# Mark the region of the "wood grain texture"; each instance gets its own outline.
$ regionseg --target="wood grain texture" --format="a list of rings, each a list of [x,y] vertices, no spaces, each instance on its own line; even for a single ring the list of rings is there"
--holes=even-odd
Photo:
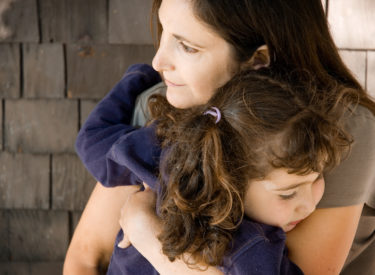
[[[80,112],[81,110],[80,120],[81,118],[80,124],[83,125],[83,124],[86,120],[93,109],[94,109],[98,102],[97,100],[82,100],[81,103],[81,107]]]
[[[348,67],[363,87],[365,87],[366,83],[366,60],[367,56],[366,51],[359,51],[341,50],[339,53],[344,62]]]
[[[3,146],[3,107],[2,100],[0,100],[0,147],[2,150]]]
[[[18,98],[20,95],[20,70],[21,72],[20,63],[20,46],[17,44],[0,44],[0,98]]]
[[[59,262],[4,262],[0,262],[0,274],[8,275],[44,275],[61,274],[63,266],[63,262],[61,261]]]
[[[150,18],[152,1],[146,0],[109,0],[109,42],[115,44],[153,44],[150,28]]]
[[[364,49],[375,49],[375,18],[374,14],[375,8],[375,1],[371,0],[329,0],[329,4],[328,17],[334,39],[339,48]]]
[[[369,93],[373,98],[375,101],[375,51],[369,51],[368,54],[368,60],[367,65],[368,63],[367,74],[367,89]]]
[[[9,242],[9,236],[8,232],[9,226],[9,221],[7,213],[8,212],[4,210],[0,210],[0,262],[3,261],[9,261],[10,257]],[[0,274],[2,274],[1,271]]]
[[[49,205],[49,157],[41,155],[19,154],[12,154],[5,152],[0,152],[0,208],[13,209],[13,208],[40,209],[48,209]]]
[[[9,221],[9,230],[10,234],[9,239],[11,256],[14,261],[63,261],[68,245],[69,238],[68,233],[68,213],[64,211],[52,211],[30,210],[14,210],[10,212]]]
[[[77,156],[73,155],[64,154],[62,155],[54,155],[52,165],[52,209],[75,210],[83,210],[84,207],[95,185],[96,181],[87,171]]]
[[[150,64],[155,52],[153,46],[140,46],[106,45],[80,46],[78,45],[67,45],[67,61],[68,75],[67,79],[68,85],[68,98],[96,99],[100,99],[109,92],[114,85],[119,81],[129,66],[135,63],[146,63]]]
[[[24,68],[24,97],[29,98],[64,98],[65,79],[65,75],[63,50],[63,46],[60,44],[23,44]]]
[[[44,42],[53,42],[76,43],[81,42],[85,43],[90,42],[103,43],[107,42],[108,33],[107,20],[107,5],[106,0],[40,0],[40,7],[41,27],[43,35],[42,40]]]
[[[7,100],[5,104],[5,138],[4,143],[6,151],[15,152],[46,153],[53,153],[74,152],[74,144],[78,129],[78,109],[77,102],[72,100],[56,100],[48,99],[28,100],[23,99],[19,100]]]
[[[37,0],[14,0],[9,2],[9,6],[3,11],[0,22],[0,28],[6,29],[6,33],[0,37],[0,42],[39,42],[40,39],[39,34],[38,22],[37,5]]]
[[[73,232],[78,224],[79,221],[82,214],[82,211],[76,211],[72,212],[72,229],[71,227],[72,232]]]

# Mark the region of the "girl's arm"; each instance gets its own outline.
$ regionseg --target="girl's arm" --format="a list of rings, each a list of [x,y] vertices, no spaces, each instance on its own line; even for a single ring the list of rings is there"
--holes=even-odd
[[[97,183],[93,191],[77,226],[67,252],[64,264],[63,275],[92,275],[101,274],[100,270],[105,271],[108,265],[112,253],[116,235],[120,229],[119,222],[120,210],[124,203],[127,196],[140,188],[136,186],[126,186],[110,188],[103,187],[101,183]]]
[[[124,175],[128,172],[126,168],[106,158],[106,155],[113,144],[121,137],[136,128],[130,125],[136,99],[139,94],[161,81],[159,74],[148,65],[142,64],[138,64],[130,67],[119,83],[102,99],[91,113],[79,132],[76,142],[76,151],[89,172],[100,182],[105,186],[116,186],[128,184],[127,179]]]
[[[132,244],[154,267],[161,275],[173,275],[177,274],[182,275],[200,275],[204,274],[217,275],[222,275],[223,273],[214,267],[210,267],[206,269],[201,270],[189,268],[185,262],[180,259],[176,259],[176,260],[172,262],[162,253],[162,249],[161,244],[157,238],[158,232],[160,232],[160,225],[158,220],[154,218],[151,222],[149,218],[146,222],[139,220],[138,223],[148,226],[143,228],[142,234],[136,234],[139,238],[134,238],[130,240]]]
[[[155,193],[145,185],[146,187],[145,191],[133,193],[129,194],[126,202],[122,210],[122,214],[120,222],[121,226],[128,241],[148,260],[161,275],[172,275],[176,274],[183,275],[198,275],[196,274],[222,275],[223,273],[214,267],[209,267],[204,270],[189,268],[183,260],[177,259],[172,262],[163,254],[161,244],[157,238],[157,236],[161,230],[161,222],[155,214]]]
[[[356,232],[363,206],[363,204],[337,208],[331,208],[319,209],[312,213],[308,218],[287,234],[287,244],[289,251],[289,258],[293,261],[303,270],[305,274],[312,275],[324,275],[339,274],[344,264],[350,249]]]

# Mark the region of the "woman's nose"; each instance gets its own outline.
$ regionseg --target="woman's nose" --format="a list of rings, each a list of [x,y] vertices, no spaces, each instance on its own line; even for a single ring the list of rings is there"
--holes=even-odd
[[[152,65],[155,70],[160,72],[174,70],[175,68],[173,64],[172,63],[172,57],[171,59],[172,51],[168,50],[168,46],[167,42],[163,36],[162,36],[160,44],[158,49],[153,59],[152,64]]]

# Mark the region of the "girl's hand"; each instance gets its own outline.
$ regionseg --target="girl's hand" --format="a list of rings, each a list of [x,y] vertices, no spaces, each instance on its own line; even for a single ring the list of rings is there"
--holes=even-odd
[[[138,187],[134,188],[134,192],[129,195],[121,211],[121,215],[119,223],[124,233],[124,238],[118,245],[118,247],[123,248],[127,247],[135,241],[142,240],[142,236],[144,236],[152,230],[155,234],[154,228],[155,230],[158,226],[158,219],[155,213],[156,199],[155,193],[151,190],[147,184],[144,184],[145,188],[145,191],[140,191]]]

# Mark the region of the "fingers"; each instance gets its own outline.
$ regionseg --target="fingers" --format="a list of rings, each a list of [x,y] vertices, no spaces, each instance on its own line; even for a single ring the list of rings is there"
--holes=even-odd
[[[126,248],[131,245],[130,241],[129,240],[125,234],[123,240],[119,242],[117,246],[120,248],[124,249],[125,248]]]
[[[150,186],[144,182],[143,181],[143,185],[145,189],[145,192],[147,190],[151,190]]]

